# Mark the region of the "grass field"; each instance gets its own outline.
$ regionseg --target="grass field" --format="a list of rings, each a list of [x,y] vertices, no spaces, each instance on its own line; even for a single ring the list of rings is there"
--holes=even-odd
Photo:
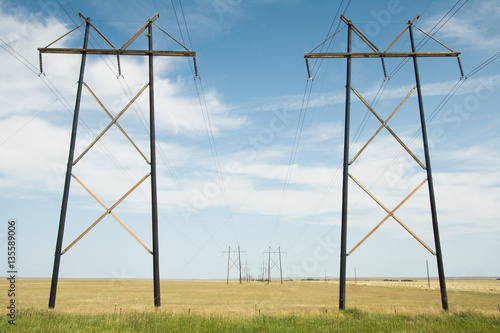
[[[74,279],[60,279],[56,305],[54,310],[47,310],[50,279],[19,279],[16,284],[16,326],[10,325],[6,316],[0,323],[0,331],[37,332],[41,331],[62,332],[132,332],[136,331],[151,332],[160,331],[179,332],[217,331],[232,332],[316,332],[324,331],[363,332],[500,332],[500,280],[447,280],[450,311],[445,314],[441,309],[441,302],[437,281],[432,281],[430,290],[427,285],[427,279],[408,282],[375,280],[349,281],[346,292],[346,311],[338,312],[338,283],[334,281],[288,281],[282,285],[278,282],[271,283],[253,282],[240,284],[235,282],[196,280],[162,280],[162,306],[160,310],[153,308],[152,280]],[[0,288],[8,289],[7,280],[3,279]]]

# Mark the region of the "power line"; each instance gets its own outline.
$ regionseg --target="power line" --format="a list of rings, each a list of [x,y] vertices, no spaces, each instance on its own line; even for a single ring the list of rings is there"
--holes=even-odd
[[[51,106],[56,102],[58,101],[57,97],[55,100],[51,102],[48,106],[43,109],[22,126],[15,131],[4,140],[5,141],[0,142],[0,146],[1,146],[7,142],[18,133],[26,127],[40,115],[44,112]]]
[[[500,52],[496,53],[496,54],[489,58],[478,66],[465,75],[468,79],[469,78],[474,75],[478,72],[483,69],[494,61],[498,59],[500,56]]]
[[[313,81],[310,86],[308,94],[307,92],[309,81],[307,81],[298,122],[295,135],[290,158],[288,165],[287,174],[284,184],[284,188],[281,199],[276,220],[274,226],[270,243],[273,243],[277,230],[278,224],[282,216],[282,213],[293,171],[293,167],[297,154],[299,144],[303,129],[308,106],[314,81]],[[326,40],[320,45],[320,52],[322,52],[326,41],[329,40],[328,46],[326,48],[327,51],[332,44],[337,33],[345,28],[339,29],[341,23],[339,19],[336,30],[336,33],[329,37],[336,20],[341,9],[344,1],[342,0],[333,19],[329,29],[326,35]],[[294,244],[299,240],[316,215],[325,199],[330,187],[327,186],[321,197],[320,203],[318,203],[299,235],[293,243]],[[317,68],[318,60],[317,58],[313,65],[312,71],[314,72],[313,76],[314,78],[319,71],[324,59],[319,59],[319,64]],[[349,1],[344,10],[342,15],[345,14],[351,2]],[[321,85],[320,90],[322,89],[325,78],[324,76]],[[331,178],[335,179],[338,172]]]
[[[195,85],[199,103],[205,127],[205,131],[207,136],[214,165],[218,175],[219,185],[232,230],[234,236],[237,242],[238,240],[237,234],[232,215],[225,185],[224,184],[221,165],[217,148],[211,120],[206,100],[203,84],[201,79],[193,69],[191,63],[189,63],[194,78],[195,76]],[[175,5],[173,0],[171,0],[172,6],[176,20],[183,44],[185,45],[185,41],[181,26]],[[179,6],[180,6],[188,39],[191,49],[193,48],[186,20],[181,1],[179,0]],[[154,0],[152,4],[156,5]]]
[[[448,15],[462,0],[458,0],[450,9],[434,26],[429,32],[429,35],[433,37],[440,29],[442,29],[451,18],[458,13],[458,11],[470,0],[465,0],[465,2],[446,20],[433,34],[434,28],[435,30],[438,26]],[[405,59],[400,62],[400,64],[394,69],[395,70],[388,75],[392,78],[398,71],[408,63],[409,59]],[[419,50],[423,48],[427,42],[432,38],[427,37],[426,35],[417,45],[417,50]]]
[[[234,223],[230,206],[227,195],[226,188],[224,184],[221,165],[214,136],[213,129],[211,122],[201,78],[198,79],[200,86],[200,90],[197,89],[199,99],[207,136],[209,141],[211,151],[214,162],[215,167],[219,177],[219,183],[225,206],[234,236],[237,242],[238,240],[236,229]],[[201,91],[201,97],[199,92]]]
[[[287,195],[288,190],[293,172],[293,168],[297,154],[299,144],[301,137],[304,124],[305,117],[307,112],[307,108],[311,94],[313,83],[313,81],[307,80],[305,89],[303,97],[301,108],[297,125],[295,132],[294,139],[288,164],[287,171],[283,185],[283,189],[281,198],[271,237],[270,244],[272,244],[276,235],[278,226],[283,214],[284,205],[286,201]],[[310,84],[309,91],[308,89],[309,82],[311,82]]]
[[[38,75],[37,68],[19,53],[14,49],[6,42],[2,39],[0,39],[1,42],[5,44],[8,48],[8,49],[2,45],[0,45],[2,48],[17,60],[35,74]]]
[[[160,157],[163,161],[167,167],[167,169],[176,185],[183,195],[186,202],[192,211],[194,215],[197,222],[198,222],[208,236],[210,234],[208,228],[201,221],[194,205],[192,201],[189,197],[182,184],[173,167],[168,160],[162,146],[162,142],[157,142],[157,145]],[[163,29],[163,26],[161,18],[159,18],[160,23],[160,27],[156,26],[162,31],[165,32],[165,40],[168,42],[169,40],[166,36],[167,35],[175,41],[185,48],[183,44],[181,44],[171,36],[167,34]],[[208,240],[213,242],[220,250],[222,248],[213,237],[209,237]],[[152,0],[153,4],[157,12],[160,12],[155,1],[156,0]],[[173,65],[175,73],[178,73],[177,67],[175,61]],[[200,251],[203,251],[203,247],[199,247],[196,243],[195,247]],[[232,223],[233,232],[236,239],[236,231]],[[174,13],[176,10],[173,1],[170,1],[173,7]],[[179,30],[181,34],[181,38],[183,39],[180,24],[178,24]],[[195,75],[192,67],[190,62],[189,62],[192,74]],[[197,90],[198,96],[198,100],[200,101],[200,94]],[[203,114],[202,104],[200,103],[200,108]],[[198,89],[197,85],[195,89]],[[193,242],[190,240],[191,244]],[[206,251],[203,252],[207,253]]]
[[[183,18],[186,30],[186,32],[191,49],[193,49],[193,48],[191,40],[187,23],[183,8],[181,0],[179,0],[179,4],[181,9],[181,11]]]
[[[453,86],[447,94],[429,116],[425,122],[429,125],[432,121],[457,92],[465,82],[467,80],[461,79]],[[500,52],[496,53],[496,54],[477,66],[466,75],[466,78],[470,76],[475,74],[500,57]],[[404,153],[403,148],[382,172],[379,176],[370,186],[370,188],[377,184],[388,171],[399,159]],[[417,138],[421,132],[419,128],[413,135],[408,142],[410,146]]]

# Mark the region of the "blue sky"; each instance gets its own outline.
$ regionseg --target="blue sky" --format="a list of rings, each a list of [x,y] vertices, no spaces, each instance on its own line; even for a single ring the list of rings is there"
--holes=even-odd
[[[153,35],[156,50],[177,50],[181,48],[157,29],[158,26],[196,52],[200,79],[193,79],[192,59],[155,57],[155,81],[161,278],[226,278],[228,248],[242,247],[242,261],[248,263],[251,276],[260,277],[268,248],[284,250],[283,267],[285,276],[338,276],[339,266],[341,176],[345,82],[345,59],[309,61],[314,79],[308,81],[304,56],[345,24],[338,22],[342,12],[380,49],[384,50],[418,13],[415,25],[426,32],[441,26],[434,36],[453,50],[462,52],[461,61],[468,79],[463,81],[455,58],[419,59],[428,129],[446,276],[500,276],[500,226],[499,117],[500,62],[494,61],[474,74],[473,70],[498,53],[500,7],[494,0],[444,1],[349,1],[332,1],[230,0],[173,2],[167,1],[1,1],[0,6],[0,87],[0,198],[1,242],[5,245],[7,219],[17,219],[19,228],[19,261],[21,277],[47,277],[51,275],[80,58],[76,55],[43,55],[44,76],[38,76],[38,47],[45,46],[82,22],[74,12],[87,16],[115,47],[119,47],[158,11],[159,15]],[[153,258],[109,215],[61,258],[61,277],[151,278]],[[147,173],[149,167],[114,125],[75,167],[73,173],[109,207]],[[434,257],[391,218],[348,258],[348,276],[382,276],[412,277],[425,275],[425,261],[429,260],[431,275],[437,276]],[[384,129],[352,165],[349,171],[391,210],[425,179],[425,173]],[[353,60],[352,85],[385,120],[415,85],[412,63],[394,59],[385,60],[390,80],[384,81],[380,59]],[[120,57],[123,77],[119,77],[115,57],[89,56],[85,81],[114,116],[147,82],[147,59]],[[387,214],[354,183],[350,180],[348,251]],[[119,205],[114,212],[147,246],[151,247],[149,179]],[[64,248],[103,213],[103,208],[74,180],[71,189],[64,241]],[[428,245],[434,249],[427,190],[425,185],[397,211],[396,215]],[[415,91],[388,124],[423,162]],[[84,89],[77,145],[78,153],[109,123],[109,118],[88,92]],[[148,102],[146,91],[119,121],[144,154],[148,155]],[[356,96],[352,94],[352,157],[381,125]],[[331,53],[345,51],[346,28],[326,45]],[[423,51],[446,51],[415,29],[415,36]],[[53,46],[81,47],[84,38],[78,30]],[[409,51],[409,38],[406,32],[390,51]],[[148,41],[142,34],[129,48],[145,49]],[[368,50],[359,40],[353,40],[353,51]],[[95,33],[90,47],[106,47]],[[457,83],[461,87],[447,100]]]

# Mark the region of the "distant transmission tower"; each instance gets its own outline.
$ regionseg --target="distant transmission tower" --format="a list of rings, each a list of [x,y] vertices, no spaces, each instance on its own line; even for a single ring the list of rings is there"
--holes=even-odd
[[[279,268],[280,272],[280,276],[281,284],[283,284],[282,265],[282,254],[286,254],[286,252],[282,252],[279,246],[276,251],[272,251],[270,246],[268,250],[269,251],[263,253],[268,255],[268,265],[267,269],[268,279],[267,278],[268,285],[271,281],[271,272],[272,268]],[[274,255],[272,259],[271,255]],[[273,258],[276,257],[276,256],[277,254],[277,258]]]
[[[381,51],[348,20],[342,15],[341,20],[348,26],[347,52],[337,53],[312,53],[338,33],[339,30],[310,52],[304,55],[309,78],[311,78],[308,59],[315,58],[346,58],[347,62],[345,118],[343,171],[342,202],[341,237],[339,309],[345,310],[346,258],[379,227],[387,220],[392,217],[432,254],[436,256],[441,292],[442,308],[448,311],[448,303],[440,242],[436,207],[427,133],[417,59],[421,57],[456,57],[463,78],[462,69],[459,58],[460,52],[453,51],[430,35],[419,29],[425,35],[447,49],[450,52],[417,52],[413,36],[413,24],[418,17],[408,23],[405,28],[388,47],[385,51]],[[426,173],[427,177],[397,206],[392,210],[388,208],[354,177],[349,172],[349,167],[384,127]],[[382,119],[354,88],[351,84],[351,63],[353,58],[381,58],[385,78],[387,79],[384,58],[409,58],[413,60],[416,88],[413,88],[387,119]],[[387,213],[386,217],[364,238],[350,251],[346,251],[348,217],[348,182],[350,178]],[[416,89],[417,93],[423,146],[425,158],[425,163],[421,162],[392,130],[387,124],[389,120],[412,93]],[[414,194],[426,183],[428,184],[428,189],[435,247],[435,252],[404,224],[394,213]],[[349,154],[349,149],[351,90],[380,122],[381,126],[356,155],[350,161]],[[396,53],[388,51],[403,34],[407,29],[409,33],[411,42],[411,52],[402,52]],[[371,52],[351,52],[352,31],[373,51]]]
[[[247,261],[245,261],[243,265],[242,265],[245,278],[246,283],[251,281],[251,275],[249,269],[249,265]]]
[[[227,276],[227,284],[229,284],[230,269],[234,267],[238,268],[239,274],[239,282],[241,285],[242,281],[242,269],[241,256],[241,252],[245,253],[245,251],[241,251],[239,246],[235,249],[233,251],[229,245],[228,250],[229,251],[223,251],[223,254],[227,253],[228,255]],[[233,258],[231,257],[231,253],[233,253]]]
[[[84,42],[82,48],[55,48],[50,46],[80,27],[75,28],[44,48],[39,48],[40,56],[40,70],[43,74],[42,53],[63,54],[81,54],[81,63],[73,118],[73,122],[61,209],[55,254],[49,302],[49,308],[55,308],[56,296],[61,256],[64,254],[95,226],[109,214],[153,256],[154,302],[155,307],[161,306],[160,295],[159,260],[158,230],[157,187],[156,164],[155,130],[153,60],[154,56],[192,57],[194,62],[196,53],[189,50],[176,41],[186,51],[158,51],[153,49],[153,23],[159,16],[158,12],[128,40],[121,48],[117,49],[92,25],[90,18],[85,18],[82,14],[78,14],[85,22]],[[83,182],[72,173],[72,169],[84,156],[113,125],[117,127],[138,152],[149,166],[150,171],[116,202],[110,206],[105,205]],[[118,115],[114,116],[110,113],[84,81],[84,75],[87,55],[113,55],[117,56],[119,76],[121,75],[120,56],[147,56],[149,60],[149,81],[134,97]],[[152,251],[136,236],[112,211],[130,194],[149,177],[151,181],[152,242]],[[62,247],[71,180],[73,178],[104,208],[104,213],[88,227],[85,231],[63,250]],[[83,152],[80,156],[75,159],[75,150],[82,89],[84,85],[110,118],[110,123],[106,127]],[[136,100],[148,86],[149,87],[150,139],[150,155],[149,160],[139,149],[117,121]],[[90,27],[106,42],[110,49],[88,49]],[[128,46],[138,38],[147,28],[148,50],[129,50]],[[173,39],[170,35],[160,29],[164,33]]]

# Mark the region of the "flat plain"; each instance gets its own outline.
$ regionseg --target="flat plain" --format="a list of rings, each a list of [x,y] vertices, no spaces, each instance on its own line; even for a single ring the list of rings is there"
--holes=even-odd
[[[500,331],[500,279],[447,279],[447,285],[450,310],[446,313],[441,310],[441,300],[437,280],[431,280],[430,288],[426,279],[401,280],[363,279],[348,282],[346,290],[346,314],[341,314],[338,309],[338,282],[321,280],[311,281],[295,280],[282,283],[274,279],[269,285],[265,282],[248,282],[209,280],[161,280],[162,307],[156,310],[153,304],[153,280],[117,279],[60,279],[57,294],[56,309],[48,310],[50,279],[17,279],[16,286],[17,331],[23,326],[25,331],[50,330],[63,331],[74,328],[53,326],[62,318],[76,322],[85,317],[77,331],[123,331],[120,320],[130,321],[139,316],[151,316],[143,320],[145,325],[155,321],[164,322],[166,318],[181,320],[178,326],[168,327],[169,331],[232,331],[303,331],[307,331],[308,327],[314,331],[335,331],[334,327],[346,331],[350,321],[358,319],[358,326],[352,326],[360,331],[363,320],[367,321],[367,331],[401,331],[397,323],[404,317],[402,331],[439,331],[447,321],[454,322],[453,331],[471,331],[471,327],[476,327],[482,331]],[[5,316],[0,325],[2,331],[14,329]],[[206,330],[201,325],[191,330],[190,317],[196,324],[209,320]],[[150,328],[133,329],[126,324],[127,331],[156,331]],[[2,279],[0,286],[6,293],[8,289],[7,279]],[[418,322],[431,320],[431,327]],[[110,318],[115,318],[117,326],[110,325]],[[482,323],[480,327],[465,318]],[[379,327],[373,327],[385,322],[392,323]],[[269,325],[258,321],[266,318]],[[167,328],[157,325],[158,331]],[[332,327],[331,320],[338,324]],[[214,321],[220,324],[212,326]],[[310,319],[314,323],[307,324]]]

